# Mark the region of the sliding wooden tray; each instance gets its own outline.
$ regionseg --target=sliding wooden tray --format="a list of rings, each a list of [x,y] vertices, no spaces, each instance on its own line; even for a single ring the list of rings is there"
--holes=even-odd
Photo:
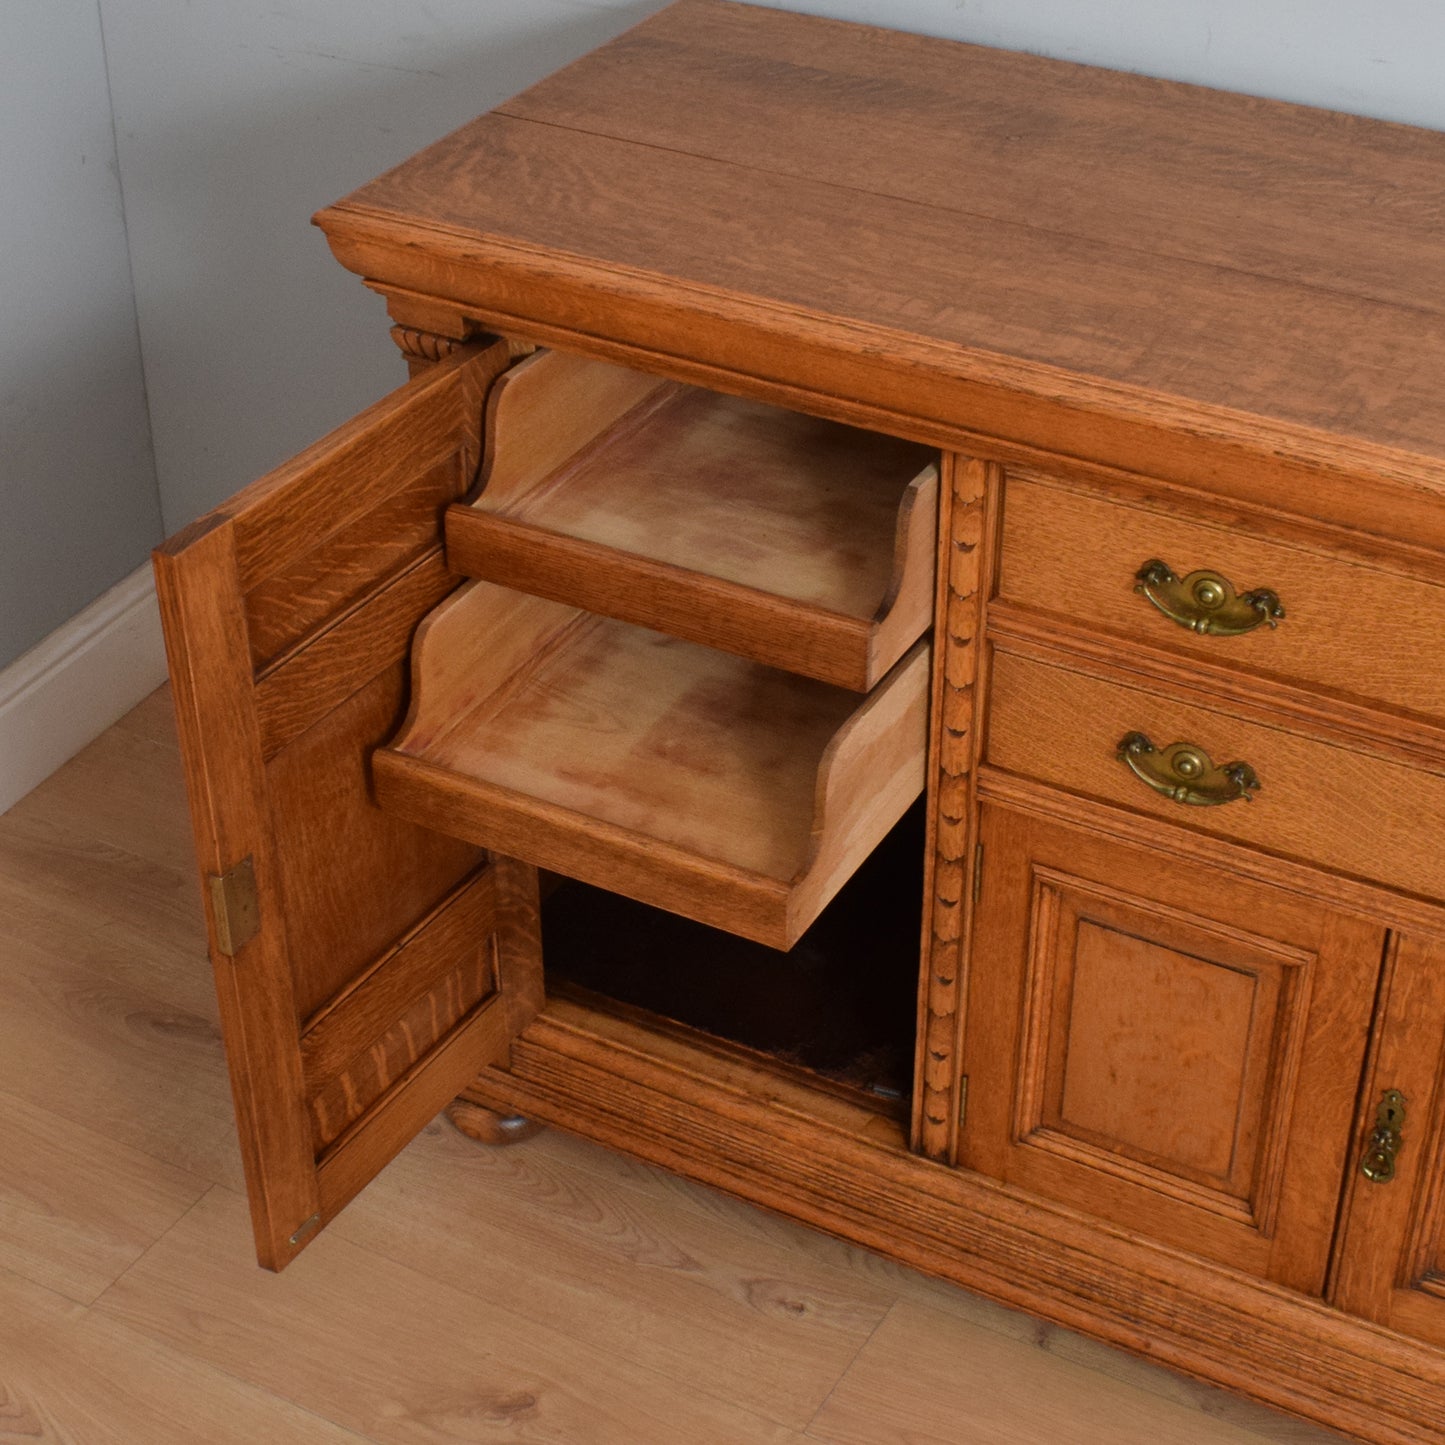
[[[453,505],[445,523],[449,563],[455,571],[652,628],[858,691],[869,690],[928,628],[932,600],[938,469],[935,454],[924,446],[562,353],[539,352],[500,378],[489,398],[482,491],[472,503]]]
[[[380,806],[426,826],[778,948],[788,949],[924,788],[929,657],[927,642],[919,642],[868,697],[658,633],[486,583],[471,583],[445,602],[423,623],[413,652],[413,705],[395,741],[373,755],[374,788]]]

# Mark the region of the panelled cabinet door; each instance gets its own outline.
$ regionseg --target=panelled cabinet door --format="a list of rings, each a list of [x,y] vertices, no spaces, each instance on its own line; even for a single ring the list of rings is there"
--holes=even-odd
[[[541,1003],[533,871],[383,814],[369,797],[369,753],[392,734],[405,704],[409,642],[420,619],[459,583],[447,570],[440,544],[442,509],[466,490],[477,472],[484,393],[510,359],[504,343],[445,360],[163,545],[154,558],[227,1052],[257,1244],[261,1263],[280,1269],[482,1066],[506,1059],[510,1040]]]
[[[1434,1345],[1445,1347],[1445,939],[1392,938],[1380,991],[1379,1026],[1361,1097],[1332,1300],[1343,1309]]]
[[[1384,937],[1382,928],[1183,858],[1163,857],[1068,825],[988,806],[981,825],[985,849],[966,1031],[965,1068],[969,1080],[962,1163],[1150,1238],[1314,1294],[1324,1285]]]

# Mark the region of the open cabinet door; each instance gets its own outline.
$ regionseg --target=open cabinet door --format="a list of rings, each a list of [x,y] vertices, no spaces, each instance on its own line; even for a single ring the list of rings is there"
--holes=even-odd
[[[259,1258],[281,1269],[403,1145],[485,1066],[506,1061],[510,1043],[542,1003],[534,869],[385,815],[370,799],[370,754],[392,734],[404,711],[410,639],[421,618],[456,586],[441,549],[442,510],[470,487],[480,456],[484,394],[511,358],[506,344],[456,353],[162,545],[154,559],[231,1078]]]

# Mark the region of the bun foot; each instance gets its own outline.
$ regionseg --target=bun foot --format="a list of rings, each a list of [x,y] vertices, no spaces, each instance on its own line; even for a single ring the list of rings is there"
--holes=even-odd
[[[458,1099],[447,1108],[446,1114],[451,1123],[463,1134],[480,1143],[491,1146],[502,1146],[523,1142],[540,1132],[544,1125],[520,1115],[503,1115],[477,1104]]]

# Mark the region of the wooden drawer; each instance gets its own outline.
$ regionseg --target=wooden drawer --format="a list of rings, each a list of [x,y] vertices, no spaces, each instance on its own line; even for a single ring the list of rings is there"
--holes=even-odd
[[[992,766],[1211,833],[1432,898],[1445,898],[1445,773],[1406,764],[1245,717],[1232,710],[1150,684],[1147,689],[1073,655],[1003,639],[994,654],[986,759]],[[1253,768],[1261,784],[1252,798],[1214,806],[1189,806],[1152,791],[1118,756],[1122,738],[1143,732],[1160,750],[1181,741],[1198,746],[1219,766],[1242,760]]]
[[[930,625],[932,604],[938,479],[937,455],[924,446],[558,352],[539,352],[504,375],[489,394],[484,485],[472,504],[452,506],[446,520],[448,560],[455,571],[661,631],[854,690],[871,689]]]
[[[413,653],[413,703],[398,738],[373,756],[376,796],[382,806],[415,822],[782,949],[790,946],[923,790],[930,649],[919,642],[868,697],[555,602],[478,581],[454,594],[422,624]]]
[[[1076,488],[1024,468],[1008,475],[997,595],[1012,606],[1057,616],[1186,658],[1300,684],[1350,700],[1445,720],[1445,669],[1438,661],[1438,640],[1445,632],[1445,586],[1383,565],[1334,555],[1321,547],[1251,535],[1229,524]],[[1285,614],[1276,626],[1262,625],[1238,636],[1200,635],[1168,618],[1135,587],[1141,566],[1158,558],[1181,579],[1201,568],[1220,573],[1241,592],[1268,588],[1280,597]]]

